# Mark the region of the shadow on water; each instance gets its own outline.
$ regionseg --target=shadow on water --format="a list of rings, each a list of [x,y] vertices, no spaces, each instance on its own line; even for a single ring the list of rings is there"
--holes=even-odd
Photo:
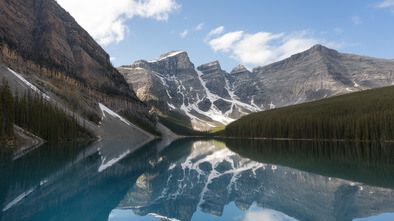
[[[394,190],[394,143],[360,142],[332,142],[302,141],[253,140],[223,140],[226,144],[228,148],[244,157],[260,162],[286,166],[293,168],[326,176],[340,178],[348,180],[360,182],[370,185],[390,188]]]

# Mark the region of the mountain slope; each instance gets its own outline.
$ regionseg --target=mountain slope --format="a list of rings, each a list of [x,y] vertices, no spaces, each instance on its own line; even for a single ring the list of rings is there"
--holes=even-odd
[[[383,140],[390,141],[394,140],[394,86],[368,90],[329,98],[302,104],[295,105],[257,113],[246,116],[228,125],[222,133],[226,136],[250,138],[285,138],[308,139],[337,139],[360,140]]]
[[[221,125],[225,125],[249,113],[320,99],[336,95],[378,87],[388,86],[394,84],[394,60],[381,59],[349,54],[344,54],[320,45],[315,45],[309,50],[294,55],[287,59],[262,67],[257,67],[250,71],[242,65],[238,65],[229,73],[221,69],[218,61],[211,62],[195,68],[189,59],[186,52],[178,51],[169,52],[152,61],[138,61],[131,65],[122,66],[117,68],[125,77],[128,83],[136,89],[138,97],[165,115],[172,116],[174,111],[178,113],[173,115],[182,114],[191,120],[184,125],[190,124],[194,129],[204,130]]]
[[[245,114],[260,110],[259,108],[242,102],[233,97],[233,92],[230,88],[227,73],[221,69],[219,62],[212,62],[195,68],[193,63],[189,59],[187,53],[182,51],[173,51],[162,55],[157,59],[149,61],[140,60],[131,65],[125,65],[117,68],[124,76],[129,84],[135,88],[137,96],[143,101],[164,115],[172,116],[182,114],[188,118],[184,124],[187,125],[191,124],[194,129],[202,130],[206,130],[214,126],[225,125]]]
[[[137,98],[132,88],[110,62],[108,54],[95,42],[85,30],[80,27],[72,17],[53,0],[36,0],[30,1],[11,0],[0,2],[0,58],[6,66],[23,76],[26,80],[48,95],[54,100],[88,119],[90,113],[101,115],[98,103],[101,102],[116,111],[127,110],[135,121],[154,127],[152,120],[149,115],[147,107]],[[9,75],[6,71],[2,75]]]
[[[340,53],[336,51],[320,45],[316,45],[304,52],[294,55],[287,59],[262,67],[253,68],[252,75],[256,76],[256,84],[257,90],[255,94],[248,91],[245,93],[235,94],[241,97],[251,97],[255,95],[254,100],[257,105],[264,105],[267,109],[270,103],[278,107],[319,99],[330,96],[368,89],[378,87],[388,86],[394,84],[394,60],[380,59],[356,55]],[[235,85],[240,80],[235,77]]]

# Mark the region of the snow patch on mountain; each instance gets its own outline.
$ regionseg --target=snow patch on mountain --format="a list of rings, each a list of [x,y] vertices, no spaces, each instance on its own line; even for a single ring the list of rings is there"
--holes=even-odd
[[[126,124],[130,126],[131,124],[125,119],[110,109],[104,105],[100,103],[99,102],[99,106],[102,112],[103,116],[103,118],[107,116],[106,115],[105,113],[107,113],[113,117],[120,119],[122,121]]]
[[[44,93],[28,81],[19,74],[9,68],[7,69],[12,73],[19,79],[34,91],[40,94],[42,94],[43,98],[47,100],[51,99],[50,98],[49,96]]]
[[[213,102],[220,99],[230,103],[233,105],[237,105],[253,112],[261,111],[261,109],[259,107],[247,104],[236,99],[236,94],[235,96],[234,91],[230,90],[230,87],[228,81],[226,81],[226,87],[225,87],[230,95],[231,99],[228,99],[220,97],[210,92],[208,88],[206,86],[206,82],[202,79],[202,75],[205,74],[197,69],[196,70],[199,76],[200,81],[201,81],[204,88],[207,92],[209,98],[213,100],[210,100]]]
[[[160,61],[168,58],[171,57],[175,56],[181,53],[184,53],[184,51],[174,51],[170,52],[166,54],[162,55],[157,59],[154,59],[147,62],[150,62],[151,63]]]

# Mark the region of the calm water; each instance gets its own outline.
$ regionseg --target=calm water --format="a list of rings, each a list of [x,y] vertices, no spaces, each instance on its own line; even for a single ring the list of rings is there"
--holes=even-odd
[[[0,151],[0,220],[108,220],[113,221],[136,220],[358,220],[394,220],[394,144],[288,141],[197,140],[177,140],[170,145],[157,141],[151,143],[137,150],[129,146],[127,141],[101,142],[90,144],[78,144],[44,145],[19,158],[10,150]]]

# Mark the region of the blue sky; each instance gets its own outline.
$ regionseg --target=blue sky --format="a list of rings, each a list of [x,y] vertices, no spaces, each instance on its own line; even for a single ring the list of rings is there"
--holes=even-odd
[[[115,66],[130,64],[139,59],[151,60],[171,50],[182,50],[187,52],[193,63],[197,66],[218,59],[224,70],[229,71],[238,64],[243,64],[250,68],[271,63],[307,49],[317,43],[325,45],[341,52],[357,54],[390,59],[394,58],[394,0],[349,0],[343,1],[329,0],[323,1],[309,0],[305,1],[287,0],[268,1],[260,0],[158,0],[118,0],[114,1],[100,0],[57,0],[103,47],[110,55]]]

